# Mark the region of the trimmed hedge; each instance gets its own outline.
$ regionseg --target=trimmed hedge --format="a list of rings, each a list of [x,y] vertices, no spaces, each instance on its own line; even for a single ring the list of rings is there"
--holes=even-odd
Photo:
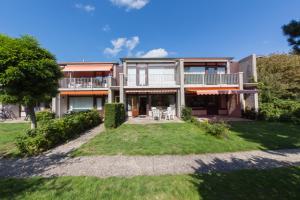
[[[36,155],[52,148],[59,144],[63,143],[69,139],[71,139],[89,129],[96,126],[101,123],[101,119],[99,113],[95,110],[91,110],[93,111],[80,112],[68,115],[62,118],[58,119],[53,119],[41,124],[38,128],[29,130],[27,131],[26,135],[17,138],[17,146],[21,153],[28,155]]]
[[[105,106],[105,119],[104,123],[106,128],[116,128],[121,125],[121,124],[125,122],[125,107],[123,103],[106,103]]]
[[[48,121],[55,118],[55,113],[52,112],[48,110],[43,110],[45,111],[40,111],[36,112],[36,120],[39,122],[44,121]]]

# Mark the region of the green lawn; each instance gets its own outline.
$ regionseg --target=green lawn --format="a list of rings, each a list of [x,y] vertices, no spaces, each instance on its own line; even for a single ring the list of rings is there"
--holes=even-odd
[[[188,123],[148,124],[150,125],[134,125],[124,124],[116,130],[109,130],[99,135],[73,153],[74,156],[93,155],[115,155],[119,154],[128,155],[151,155],[174,154],[193,154],[219,152],[228,152],[249,150],[262,149],[270,149],[293,148],[300,147],[300,126],[296,125],[281,123],[257,122],[234,122],[231,127],[231,131],[227,139],[219,139],[209,135],[192,124]]]
[[[30,127],[29,123],[1,123],[0,126],[0,157],[2,156],[15,155],[19,152],[18,151],[15,145],[15,143],[16,137],[22,134],[26,131],[26,129],[30,128]]]
[[[273,200],[300,199],[300,167],[292,167],[288,168],[283,168],[268,170],[245,170],[226,173],[217,173],[194,175],[156,176],[144,176],[129,178],[114,178],[100,179],[92,177],[65,177],[53,178],[7,179],[0,179],[0,195],[1,199],[18,199],[22,200],[31,199],[71,199],[96,199],[107,200],[105,199],[136,200],[142,199],[144,200],[151,199],[194,200],[198,199],[209,200],[264,200],[268,199]]]

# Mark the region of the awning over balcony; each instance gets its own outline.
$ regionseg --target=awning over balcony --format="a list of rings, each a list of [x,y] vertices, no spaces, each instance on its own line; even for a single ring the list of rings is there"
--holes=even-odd
[[[111,64],[76,64],[72,65],[67,65],[61,70],[64,72],[96,72],[107,71],[111,71],[113,67],[113,65]]]
[[[225,90],[227,89],[223,90],[208,90],[198,89],[194,89],[192,90],[188,90],[188,92],[195,93],[198,95],[213,95],[230,94],[254,94],[259,92],[256,90]]]
[[[176,89],[141,89],[139,90],[128,90],[127,89],[126,94],[175,94],[177,92]]]
[[[65,96],[90,96],[94,95],[97,96],[101,96],[108,95],[108,91],[62,91],[61,90],[60,95]]]

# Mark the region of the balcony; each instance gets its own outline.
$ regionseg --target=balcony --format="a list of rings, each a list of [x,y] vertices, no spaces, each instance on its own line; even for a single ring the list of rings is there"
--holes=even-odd
[[[67,89],[78,90],[83,89],[87,90],[91,89],[91,90],[95,89],[108,88],[108,77],[105,77],[100,79],[98,78],[90,77],[88,78],[64,78],[59,81],[59,88],[62,89]]]
[[[238,73],[230,74],[211,74],[191,73],[184,73],[184,84],[187,85],[199,85],[210,86],[229,85],[239,85],[239,75]]]
[[[176,75],[172,74],[149,74],[149,76],[139,76],[139,77],[135,74],[130,74],[126,76],[125,75],[124,84],[125,86],[132,87],[174,87],[179,85],[179,81]]]

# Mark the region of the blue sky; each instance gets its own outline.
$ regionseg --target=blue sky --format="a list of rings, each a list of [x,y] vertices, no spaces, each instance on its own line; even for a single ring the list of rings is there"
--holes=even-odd
[[[281,32],[281,26],[293,19],[299,19],[300,15],[299,11],[300,5],[300,0],[164,0],[0,0],[0,32],[15,37],[25,34],[30,34],[37,38],[43,46],[56,55],[58,61],[113,61],[117,61],[121,57],[131,56],[148,57],[154,56],[181,57],[197,57],[230,56],[238,59],[253,53],[260,54],[268,54],[276,52],[288,52],[290,48]]]

